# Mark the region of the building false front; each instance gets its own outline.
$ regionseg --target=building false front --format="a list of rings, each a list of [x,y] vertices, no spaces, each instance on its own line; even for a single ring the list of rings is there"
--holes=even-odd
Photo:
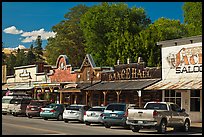
[[[202,122],[202,36],[197,36],[193,37],[172,40],[159,42],[158,44],[162,46],[162,81],[159,82],[151,86],[146,88],[150,90],[163,90],[163,101],[168,101],[175,102],[187,111],[190,115],[192,121],[198,122]]]

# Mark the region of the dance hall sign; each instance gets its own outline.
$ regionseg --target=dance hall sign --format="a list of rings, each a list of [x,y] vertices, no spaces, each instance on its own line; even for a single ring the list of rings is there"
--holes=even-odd
[[[132,63],[134,64],[129,64],[125,65],[122,67],[118,66],[117,68],[114,68],[114,72],[110,72],[102,73],[102,80],[104,81],[108,81],[123,80],[127,80],[144,79],[157,78],[161,78],[161,69],[159,68],[153,67],[155,68],[146,68],[142,65],[138,65],[137,63]]]
[[[173,70],[173,73],[178,75],[181,74],[195,74],[202,73],[202,45],[201,43],[199,44],[194,44],[194,46],[185,46],[175,47],[174,50],[166,49],[162,51],[164,52],[168,52],[168,54],[163,53],[167,56],[163,58],[165,59],[163,66],[164,66],[164,70],[166,68],[170,68],[170,70],[168,73],[171,73],[171,75]],[[167,63],[168,64],[165,64],[165,60]],[[165,73],[167,73],[167,71],[166,69]]]

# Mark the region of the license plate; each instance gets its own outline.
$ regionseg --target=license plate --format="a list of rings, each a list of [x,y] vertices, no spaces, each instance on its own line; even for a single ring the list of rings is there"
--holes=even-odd
[[[142,121],[138,121],[139,124],[142,124],[144,122]]]
[[[44,111],[47,112],[51,112],[48,110]]]
[[[115,114],[110,115],[113,117],[114,117],[118,116]]]
[[[35,108],[31,108],[31,110],[35,110]]]

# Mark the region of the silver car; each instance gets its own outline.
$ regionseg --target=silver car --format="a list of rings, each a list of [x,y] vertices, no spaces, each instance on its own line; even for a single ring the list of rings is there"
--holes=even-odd
[[[102,123],[102,114],[105,108],[104,106],[93,106],[93,107],[86,111],[84,115],[84,121],[86,125],[90,125],[92,123]]]
[[[66,107],[63,113],[63,118],[65,123],[68,123],[70,121],[77,121],[84,122],[84,113],[90,108],[91,108],[90,106],[79,104],[71,104],[70,106]]]

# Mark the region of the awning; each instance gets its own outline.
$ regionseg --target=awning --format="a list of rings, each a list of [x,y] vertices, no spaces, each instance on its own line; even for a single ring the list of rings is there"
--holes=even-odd
[[[64,88],[58,90],[58,92],[72,92],[76,93],[77,92],[81,92],[81,90],[83,90],[85,88],[89,87],[93,84],[95,84],[95,82],[92,83],[92,84],[89,82],[83,82],[79,83],[70,83],[65,85]]]
[[[140,90],[146,87],[159,81],[161,79],[142,79],[138,80],[131,80],[115,81],[103,81],[90,87],[83,89],[87,91],[87,90],[98,91],[108,91],[113,90],[115,91],[118,90],[116,91],[120,90],[118,91],[125,90]]]
[[[41,88],[52,87],[56,87],[60,86],[60,83],[34,83],[33,87],[34,86],[36,88]]]
[[[163,80],[145,88],[144,90],[165,90],[163,89],[170,90],[181,90],[196,89],[202,89],[202,79],[187,79],[183,80],[185,79],[180,80],[176,79],[171,79],[167,80]]]
[[[62,88],[64,89],[59,89],[58,92],[72,92],[76,93],[77,92],[81,92],[81,90],[76,88]]]
[[[7,90],[7,88],[10,90],[32,90],[34,88],[32,84],[26,83],[8,83],[2,86],[2,90]]]

